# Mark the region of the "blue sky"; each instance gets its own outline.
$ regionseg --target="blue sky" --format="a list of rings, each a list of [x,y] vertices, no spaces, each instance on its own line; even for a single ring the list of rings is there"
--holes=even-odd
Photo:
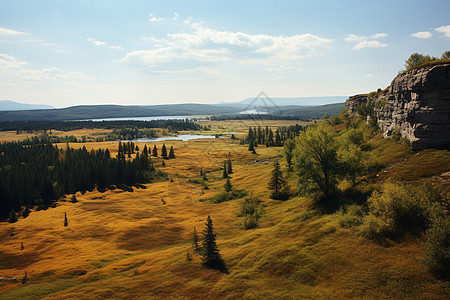
[[[250,1],[40,1],[0,0],[0,100],[12,100],[27,103],[49,104],[58,107],[86,104],[129,104],[146,105],[184,102],[215,103],[222,101],[237,101],[258,95],[262,91],[272,97],[348,96],[386,87],[403,66],[405,60],[414,52],[438,56],[450,48],[450,0],[408,1],[399,0],[357,1],[346,0]]]

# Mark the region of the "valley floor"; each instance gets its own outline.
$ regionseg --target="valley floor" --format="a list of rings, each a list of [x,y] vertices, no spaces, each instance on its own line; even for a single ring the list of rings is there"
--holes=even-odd
[[[220,139],[165,142],[175,149],[176,159],[166,160],[164,167],[160,158],[153,159],[155,166],[168,173],[172,180],[148,184],[131,192],[115,189],[103,193],[96,191],[76,194],[78,203],[70,203],[70,196],[57,202],[56,207],[30,213],[28,217],[15,223],[0,223],[0,277],[18,277],[17,281],[0,281],[0,299],[352,299],[448,299],[450,284],[433,277],[421,262],[423,255],[420,238],[408,238],[401,242],[391,242],[388,248],[363,237],[354,230],[340,226],[336,214],[321,214],[313,206],[311,200],[297,196],[285,202],[270,200],[267,185],[273,165],[273,158],[282,158],[282,148],[257,147],[255,156],[237,142],[228,139]],[[223,190],[225,180],[221,178],[223,161],[232,159],[234,173],[230,175],[233,186],[251,193],[262,201],[265,210],[258,229],[243,230],[243,218],[238,216],[241,199],[215,204],[202,200]],[[201,257],[192,248],[192,234],[194,227],[201,233],[208,215],[212,217],[220,252],[229,270],[228,274],[205,268],[201,263]],[[117,142],[86,143],[87,148],[110,148],[113,156],[117,150]],[[204,191],[198,181],[201,169],[207,173],[209,190]],[[63,226],[65,212],[68,219],[68,227]],[[26,274],[27,282],[23,285],[20,280]],[[292,177],[288,180],[293,187],[296,180]],[[283,171],[287,168],[281,159]]]

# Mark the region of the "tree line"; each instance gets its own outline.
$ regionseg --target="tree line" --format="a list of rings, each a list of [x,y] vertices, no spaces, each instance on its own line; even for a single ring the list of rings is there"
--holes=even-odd
[[[45,132],[53,130],[68,131],[82,129],[122,129],[129,128],[133,129],[160,128],[179,130],[201,130],[205,127],[189,119],[183,119],[181,120],[155,120],[143,121],[133,120],[111,121],[4,121],[0,122],[0,131],[16,131],[20,133],[24,132],[28,133],[39,132]]]
[[[293,139],[306,129],[303,125],[296,124],[295,125],[278,127],[274,134],[272,129],[267,126],[263,129],[261,126],[255,127],[250,127],[247,135],[245,138],[241,140],[241,144],[249,144],[249,151],[253,151],[255,146],[256,147],[259,145],[265,145],[266,147],[275,146],[279,147],[283,146],[285,141],[289,139]]]
[[[45,208],[64,195],[96,188],[100,190],[110,186],[132,185],[149,182],[165,175],[154,168],[149,155],[136,153],[135,159],[126,159],[124,154],[115,158],[111,156],[109,150],[98,149],[89,151],[84,147],[80,149],[75,149],[68,147],[61,149],[51,143],[26,145],[19,142],[0,143],[0,218],[5,218],[13,211],[19,213],[24,207],[26,211],[35,206],[39,208]]]

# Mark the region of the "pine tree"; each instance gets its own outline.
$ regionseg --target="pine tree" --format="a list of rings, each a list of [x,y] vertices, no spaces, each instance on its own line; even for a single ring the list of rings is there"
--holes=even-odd
[[[194,250],[197,251],[199,250],[199,244],[198,246],[199,240],[196,229],[194,226],[193,237],[193,242]]]
[[[207,218],[206,227],[203,232],[203,238],[202,245],[203,255],[202,259],[204,263],[204,265],[210,268],[222,270],[225,270],[225,265],[223,259],[222,259],[216,244],[216,235],[214,234],[214,230],[211,218],[208,216]]]
[[[230,192],[232,189],[232,185],[228,177],[227,180],[225,184],[224,185],[225,190],[226,192]]]
[[[272,176],[268,184],[268,189],[272,191],[271,195],[269,196],[273,199],[280,200],[285,200],[289,198],[289,193],[287,184],[282,175],[282,173],[278,161],[274,164],[274,168],[272,172]]]
[[[227,166],[227,170],[228,174],[232,174],[233,173],[232,168],[232,164],[231,159],[228,159]]]
[[[175,158],[174,149],[172,145],[169,151],[169,159],[174,159]]]
[[[11,223],[17,222],[17,215],[14,209],[12,209],[9,213],[9,215],[8,222]]]
[[[204,171],[202,177],[203,181],[207,181],[208,180],[206,176],[206,172],[205,174]]]
[[[158,151],[156,145],[154,145],[154,147],[152,151],[152,156],[157,157],[158,155]]]
[[[252,151],[252,153],[255,151],[253,142],[252,140],[249,144],[248,151]]]
[[[223,173],[223,178],[228,178],[228,174],[227,169],[226,162],[224,162]]]
[[[203,176],[203,169],[201,168],[200,172],[200,176]]]
[[[24,246],[22,241],[21,244],[21,250],[24,250]]]
[[[148,156],[148,152],[147,145],[144,145],[144,147],[142,153],[143,156]]]
[[[67,216],[65,211],[64,224],[64,226],[67,227],[68,225],[68,221]]]
[[[168,158],[167,155],[167,149],[164,143],[161,150],[161,154],[163,159],[167,159]]]

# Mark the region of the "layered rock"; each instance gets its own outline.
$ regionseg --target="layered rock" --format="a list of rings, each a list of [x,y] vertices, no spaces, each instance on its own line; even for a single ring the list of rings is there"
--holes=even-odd
[[[379,125],[383,131],[383,135],[387,137],[391,136],[395,131],[399,131],[402,137],[410,140],[412,149],[419,149],[437,147],[448,146],[450,142],[450,63],[425,67],[411,70],[401,74],[394,78],[386,94],[382,94],[374,100],[378,102],[375,114]],[[357,106],[368,101],[366,99],[354,96],[347,100],[346,107],[350,114],[355,114]]]

